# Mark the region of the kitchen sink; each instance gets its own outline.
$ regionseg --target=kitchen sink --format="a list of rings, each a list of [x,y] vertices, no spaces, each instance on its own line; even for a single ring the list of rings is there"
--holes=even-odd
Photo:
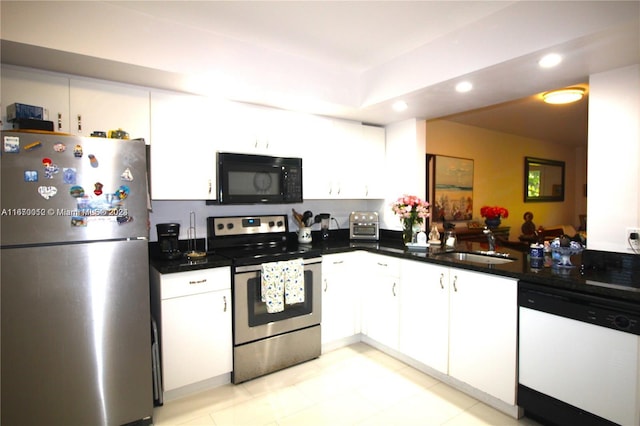
[[[435,255],[439,258],[470,262],[474,263],[491,265],[511,263],[517,259],[504,257],[504,255],[496,254],[476,253],[466,252],[447,252]]]

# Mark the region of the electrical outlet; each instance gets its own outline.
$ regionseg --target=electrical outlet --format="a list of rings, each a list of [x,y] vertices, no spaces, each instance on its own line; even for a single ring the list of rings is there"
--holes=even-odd
[[[626,228],[625,238],[626,240],[626,244],[636,253],[640,253],[640,228],[628,227],[630,228]]]

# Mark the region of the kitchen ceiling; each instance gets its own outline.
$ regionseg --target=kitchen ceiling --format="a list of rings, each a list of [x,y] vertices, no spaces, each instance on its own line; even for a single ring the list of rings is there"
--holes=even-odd
[[[640,2],[634,1],[334,1],[162,1],[18,2],[2,1],[2,62],[72,73],[80,71],[85,75],[207,94],[209,90],[235,100],[338,117],[382,125],[414,117],[429,119],[446,116],[457,121],[522,135],[574,144],[586,143],[586,99],[571,107],[575,113],[559,113],[560,108],[541,104],[532,96],[547,90],[588,82],[588,75],[640,62]],[[536,63],[542,55],[552,51],[562,54],[565,60],[554,70],[541,70]],[[475,90],[464,94],[455,93],[454,85],[463,79],[472,82]],[[405,112],[393,112],[390,105],[401,98],[410,106]],[[43,18],[25,31],[20,23],[25,15],[36,21],[41,14]],[[56,24],[56,14],[74,20],[73,27]],[[584,128],[584,133],[556,134],[574,128]],[[64,45],[51,42],[51,34],[58,34]],[[455,117],[459,112],[480,110]],[[584,121],[578,125],[570,124],[576,119]]]

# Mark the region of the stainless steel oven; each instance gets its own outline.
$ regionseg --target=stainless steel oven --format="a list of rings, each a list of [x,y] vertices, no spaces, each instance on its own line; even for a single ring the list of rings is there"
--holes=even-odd
[[[319,356],[321,351],[320,340],[321,306],[321,257],[303,259],[304,267],[304,301],[300,303],[286,304],[281,312],[269,313],[265,302],[261,296],[261,275],[262,265],[236,266],[233,278],[234,322],[234,362],[233,383],[239,383]]]
[[[288,232],[288,215],[212,217],[208,219],[208,249],[232,260],[233,349],[233,366],[232,383],[239,383],[318,357],[321,351],[321,260],[320,251],[306,245],[299,246],[295,234]],[[276,295],[282,302],[278,309],[270,309],[265,298],[263,282],[265,268],[281,268],[291,263],[296,265],[297,298],[290,300],[283,294]]]

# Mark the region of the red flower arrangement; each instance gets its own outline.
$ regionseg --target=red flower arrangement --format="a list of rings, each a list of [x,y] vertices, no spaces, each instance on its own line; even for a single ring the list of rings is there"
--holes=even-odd
[[[506,208],[497,206],[483,206],[480,210],[481,216],[488,219],[499,218],[507,218],[509,214],[508,210]]]

